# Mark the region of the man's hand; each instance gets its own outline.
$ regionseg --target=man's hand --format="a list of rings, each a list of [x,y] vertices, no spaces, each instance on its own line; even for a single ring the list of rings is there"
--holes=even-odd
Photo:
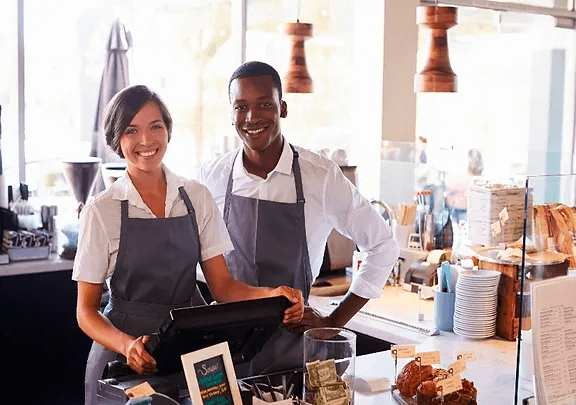
[[[125,350],[125,357],[126,357],[128,366],[139,374],[149,373],[153,373],[157,371],[155,359],[148,353],[145,347],[146,342],[150,339],[150,336],[141,336],[136,339],[132,340],[127,346]]]
[[[300,322],[295,323],[291,323],[285,324],[286,328],[294,332],[300,332],[302,333],[306,330],[314,328],[327,327],[332,327],[329,317],[325,317],[323,316],[313,308],[307,305],[304,309],[304,313],[302,318]]]

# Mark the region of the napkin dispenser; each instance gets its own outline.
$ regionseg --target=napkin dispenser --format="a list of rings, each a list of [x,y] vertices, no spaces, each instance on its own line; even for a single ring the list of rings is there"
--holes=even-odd
[[[405,275],[404,282],[404,289],[413,292],[418,292],[418,286],[434,286],[437,282],[437,272],[436,274],[437,265],[426,261],[412,263]]]

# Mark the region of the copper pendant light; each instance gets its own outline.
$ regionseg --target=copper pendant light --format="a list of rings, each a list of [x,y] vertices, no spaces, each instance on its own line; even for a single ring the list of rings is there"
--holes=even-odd
[[[448,50],[447,30],[457,24],[457,9],[453,7],[425,6],[421,6],[417,8],[417,23],[428,29],[427,36],[428,50],[427,61],[424,68],[420,72],[415,75],[415,92],[456,92],[457,88],[456,76],[451,67]]]
[[[291,49],[291,56],[288,71],[284,78],[284,93],[312,93],[312,80],[308,72],[306,63],[304,41],[312,36],[312,24],[306,23],[300,23],[298,19],[296,23],[287,23],[285,26],[285,34],[291,37],[292,44]]]

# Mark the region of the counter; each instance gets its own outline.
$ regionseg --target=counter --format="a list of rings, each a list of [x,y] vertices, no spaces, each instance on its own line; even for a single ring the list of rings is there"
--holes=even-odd
[[[76,318],[77,283],[72,280],[73,261],[61,259],[57,254],[52,254],[47,260],[29,260],[0,265],[0,304],[2,308],[2,344],[6,354],[3,358],[4,371],[3,386],[7,388],[23,402],[31,404],[82,404],[84,393],[83,379],[87,357],[92,341],[79,329]]]
[[[440,366],[445,367],[454,361],[456,353],[461,350],[478,350],[480,360],[468,364],[462,376],[472,381],[478,389],[478,404],[501,405],[514,403],[514,395],[516,360],[516,342],[506,340],[496,337],[488,339],[473,339],[462,337],[451,332],[440,331],[438,335],[430,336],[377,318],[377,314],[387,317],[397,317],[417,324],[418,304],[418,294],[404,291],[401,287],[386,286],[380,299],[369,301],[365,308],[376,316],[360,313],[356,314],[345,326],[349,329],[385,340],[393,344],[415,344],[417,351],[440,350],[442,362]],[[356,374],[361,380],[358,386],[357,405],[373,405],[398,404],[388,391],[379,393],[370,393],[367,384],[363,384],[362,380],[367,381],[385,377],[394,382],[394,361],[389,351],[357,357]],[[334,308],[334,300],[338,301],[343,297],[325,297],[311,296],[310,304],[323,314],[329,314]],[[433,300],[421,300],[420,308],[424,316],[424,326],[433,324]],[[523,398],[533,395],[530,388],[520,385],[519,404]],[[408,359],[398,359],[398,372],[407,363]]]

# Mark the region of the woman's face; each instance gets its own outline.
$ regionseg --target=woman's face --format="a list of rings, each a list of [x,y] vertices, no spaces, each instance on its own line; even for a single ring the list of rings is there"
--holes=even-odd
[[[128,171],[134,174],[137,171],[151,172],[159,169],[166,151],[168,142],[168,132],[160,111],[156,104],[152,102],[146,102],[138,112],[120,137],[120,146],[126,160]]]

